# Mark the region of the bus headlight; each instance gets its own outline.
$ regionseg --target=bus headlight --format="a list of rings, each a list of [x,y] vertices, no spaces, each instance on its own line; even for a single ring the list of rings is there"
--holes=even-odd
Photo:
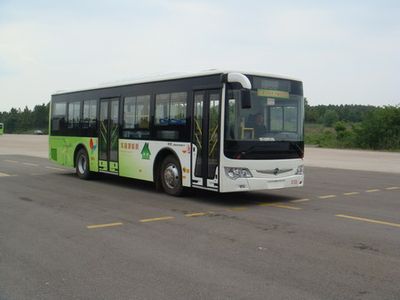
[[[249,169],[245,168],[241,168],[225,167],[225,172],[228,177],[234,180],[235,180],[239,178],[249,178],[253,177]]]
[[[299,167],[298,165],[295,175],[303,175],[304,171],[304,165],[300,165]]]

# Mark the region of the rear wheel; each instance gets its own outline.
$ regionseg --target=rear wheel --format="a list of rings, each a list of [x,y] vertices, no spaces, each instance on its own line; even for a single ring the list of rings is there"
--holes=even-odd
[[[90,177],[90,170],[89,161],[87,153],[84,149],[80,149],[77,154],[76,159],[75,166],[76,164],[76,173],[79,178],[84,179],[89,179]]]
[[[170,195],[176,196],[180,196],[183,190],[182,181],[182,176],[181,167],[179,162],[175,156],[169,154],[164,160],[161,166],[161,171],[160,176],[162,185],[165,192]]]

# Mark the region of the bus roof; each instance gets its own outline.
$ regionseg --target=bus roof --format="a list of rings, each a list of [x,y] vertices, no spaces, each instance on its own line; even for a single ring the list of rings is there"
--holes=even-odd
[[[228,70],[212,69],[194,73],[187,73],[183,72],[179,73],[172,73],[164,74],[153,76],[140,77],[135,79],[119,81],[101,84],[100,85],[87,88],[83,88],[70,90],[62,90],[56,91],[53,95],[63,94],[77,92],[107,88],[123,86],[145,83],[156,82],[171,80],[186,78],[199,77],[222,74],[230,73],[235,72],[250,75],[291,80],[302,81],[296,78],[286,76],[255,72],[249,72]]]

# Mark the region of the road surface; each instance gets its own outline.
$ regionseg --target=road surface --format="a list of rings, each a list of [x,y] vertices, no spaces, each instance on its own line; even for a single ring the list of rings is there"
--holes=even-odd
[[[104,175],[92,181],[79,180],[71,170],[53,165],[46,159],[38,156],[4,153],[5,144],[0,141],[0,207],[0,299],[266,299],[400,299],[400,175],[392,173],[307,167],[305,188],[234,194],[216,194],[199,191],[178,199],[154,191],[152,184]]]

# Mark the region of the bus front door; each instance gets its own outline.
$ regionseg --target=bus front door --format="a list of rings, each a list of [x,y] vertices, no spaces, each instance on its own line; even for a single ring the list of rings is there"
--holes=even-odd
[[[101,99],[100,102],[99,147],[99,171],[104,172],[118,173],[119,170],[118,165],[118,150],[119,128],[119,98],[112,98],[108,99]]]
[[[192,172],[192,186],[195,187],[218,190],[218,186],[219,182],[218,178],[219,154],[219,139],[220,129],[219,125],[220,121],[220,90],[202,90],[194,93],[193,131]]]

